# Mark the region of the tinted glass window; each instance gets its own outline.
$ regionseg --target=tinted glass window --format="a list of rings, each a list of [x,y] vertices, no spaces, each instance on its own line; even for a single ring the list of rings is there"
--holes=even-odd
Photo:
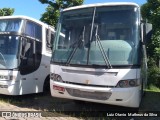
[[[42,43],[37,41],[35,41],[36,45],[35,43],[35,69],[36,69],[40,66],[42,54]]]
[[[102,65],[102,66],[106,65],[106,61],[108,61],[113,65],[135,65],[139,64],[139,30],[138,28],[139,10],[136,6],[125,5],[123,6],[109,6],[93,8],[82,9],[66,11],[61,14],[61,17],[58,25],[56,34],[52,60],[55,62],[60,62],[64,64],[87,65]],[[65,39],[60,39],[63,37]]]
[[[6,32],[4,31],[9,32],[14,31],[18,32],[19,31],[22,20],[18,19],[8,19],[4,20],[6,19],[1,19],[0,22],[0,32]]]
[[[41,55],[42,47],[42,43],[38,41],[34,41],[30,39],[25,39],[24,41],[23,39],[22,46],[22,53],[23,57],[21,59],[21,71],[20,71],[22,75],[28,74],[33,72],[37,70],[39,68],[41,61],[42,53]]]
[[[26,34],[37,39],[41,40],[42,38],[42,27],[39,25],[33,22],[29,21],[27,21],[25,29],[25,34]]]
[[[2,35],[4,36],[0,36],[0,69],[13,69],[18,67],[18,61],[17,56],[19,47],[20,37],[16,36],[12,36]]]

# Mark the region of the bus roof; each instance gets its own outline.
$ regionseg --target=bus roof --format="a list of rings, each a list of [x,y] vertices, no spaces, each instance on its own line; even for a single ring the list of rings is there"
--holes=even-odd
[[[38,24],[43,25],[47,27],[49,26],[50,27],[53,29],[55,29],[53,27],[45,23],[33,18],[27,16],[21,15],[17,15],[13,16],[0,16],[0,19],[13,19],[17,18],[22,19],[26,19],[34,22]]]
[[[113,6],[126,5],[130,5],[139,7],[139,5],[135,3],[131,2],[109,2],[107,3],[99,3],[91,4],[83,5],[72,7],[67,8],[62,11],[66,11],[73,10],[84,8],[96,7],[107,6]]]

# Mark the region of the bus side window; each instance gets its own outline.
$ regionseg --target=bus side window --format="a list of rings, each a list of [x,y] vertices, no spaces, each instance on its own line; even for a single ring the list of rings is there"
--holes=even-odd
[[[42,40],[42,27],[39,25],[33,22],[28,20],[26,23],[25,32],[25,34],[40,40]]]
[[[50,45],[51,50],[52,48],[52,47],[54,40],[54,34],[55,33],[51,32],[51,36]]]
[[[35,70],[38,69],[39,65],[40,66],[42,55],[42,42],[40,41],[36,41],[35,44]]]

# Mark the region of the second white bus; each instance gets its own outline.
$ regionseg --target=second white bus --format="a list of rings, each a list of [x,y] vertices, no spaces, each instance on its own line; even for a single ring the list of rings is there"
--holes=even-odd
[[[52,27],[37,20],[26,16],[7,16],[3,17],[0,17],[0,94],[11,95],[19,95],[35,93],[43,92],[43,91],[48,89],[49,87],[50,60],[51,56],[51,49],[48,45],[48,44],[52,38],[53,40],[54,32],[55,32],[53,28]]]

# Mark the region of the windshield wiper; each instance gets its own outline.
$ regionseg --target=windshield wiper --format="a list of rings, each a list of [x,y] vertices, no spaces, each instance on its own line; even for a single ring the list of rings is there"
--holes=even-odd
[[[96,25],[96,31],[95,36],[96,40],[95,41],[98,45],[99,49],[100,47],[100,52],[101,52],[104,60],[106,64],[109,68],[112,68],[112,65],[110,63],[108,56],[107,56],[103,47],[100,41],[100,39],[98,33],[98,25]]]
[[[0,57],[2,61],[2,65],[6,66],[6,61],[3,54],[0,52]]]
[[[79,40],[72,44],[70,47],[73,47],[73,50],[72,50],[70,55],[69,56],[67,60],[66,65],[69,65],[75,53],[78,48],[78,47],[83,47],[84,49],[84,37],[85,31],[85,27],[84,25],[83,30],[81,35],[80,33]],[[82,37],[81,38],[81,36],[82,36]],[[81,45],[82,43],[82,46]]]

